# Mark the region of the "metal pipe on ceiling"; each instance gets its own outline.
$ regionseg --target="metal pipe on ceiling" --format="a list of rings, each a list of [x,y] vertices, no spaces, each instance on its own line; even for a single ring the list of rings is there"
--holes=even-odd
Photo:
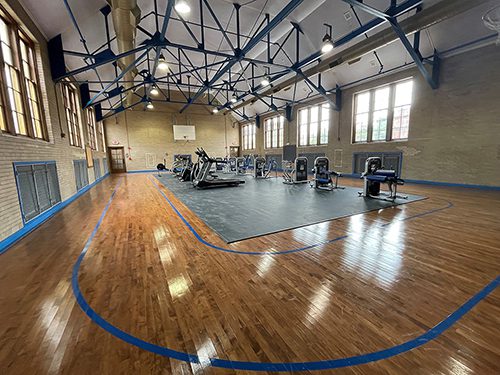
[[[114,27],[116,35],[119,53],[123,53],[134,49],[136,45],[136,41],[137,27],[141,18],[141,11],[137,4],[137,0],[107,0],[112,9],[112,15]],[[119,59],[118,61],[118,65],[122,71],[135,61],[135,52]],[[137,69],[134,68],[127,72],[124,77],[128,82],[124,84],[126,90],[133,86],[134,79],[137,74]],[[127,105],[131,105],[132,97],[130,93],[126,95],[125,101]]]

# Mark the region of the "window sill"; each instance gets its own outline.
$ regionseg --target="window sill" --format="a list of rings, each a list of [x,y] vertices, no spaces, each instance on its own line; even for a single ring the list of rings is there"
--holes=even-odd
[[[19,140],[24,141],[31,141],[39,143],[48,144],[53,144],[55,143],[49,141],[49,140],[37,138],[32,138],[28,136],[20,134],[15,135],[11,133],[7,132],[1,132],[0,139],[3,137]]]
[[[361,142],[351,142],[351,145],[363,145],[378,144],[382,144],[401,143],[408,142],[408,139],[396,139],[398,140],[380,141]]]

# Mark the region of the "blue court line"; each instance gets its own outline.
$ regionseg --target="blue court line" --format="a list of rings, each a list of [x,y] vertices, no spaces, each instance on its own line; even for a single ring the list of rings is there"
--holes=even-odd
[[[235,361],[209,357],[210,365],[214,367],[238,370],[263,371],[308,371],[333,369],[364,364],[390,358],[419,347],[438,337],[495,290],[500,285],[500,276],[498,276],[446,318],[429,330],[415,338],[399,345],[378,351],[345,358],[318,361],[302,362],[280,362],[274,363],[239,361]],[[109,333],[121,340],[144,350],[181,361],[193,363],[200,363],[200,356],[179,351],[147,342],[132,335],[118,328],[107,321],[92,309],[81,293],[78,281],[79,270],[82,262],[89,249],[91,244],[107,213],[115,195],[122,181],[120,181],[115,188],[97,223],[76,262],[73,268],[72,277],[72,288],[76,299],[83,312],[95,323]]]
[[[0,241],[0,255],[1,255],[8,251],[15,243],[23,238],[36,229],[64,208],[84,194],[100,182],[109,176],[109,173],[106,174],[80,190],[65,200],[58,203],[24,224],[22,228]],[[46,162],[37,162],[37,164],[48,163]],[[29,164],[33,164],[33,162],[25,162]],[[21,165],[23,162],[15,163]]]
[[[289,254],[309,250],[324,245],[340,241],[346,239],[347,235],[340,236],[336,238],[319,242],[318,243],[303,247],[289,250],[277,251],[242,251],[220,247],[207,241],[200,235],[180,212],[160,188],[157,182],[149,177],[153,184],[182,221],[196,238],[200,242],[207,246],[216,250],[235,254],[248,255],[276,255]],[[448,206],[436,209],[416,215],[401,219],[403,221],[413,219],[453,207],[452,203],[448,201]],[[382,224],[382,226],[386,226],[392,223]],[[392,209],[393,206],[387,207]]]

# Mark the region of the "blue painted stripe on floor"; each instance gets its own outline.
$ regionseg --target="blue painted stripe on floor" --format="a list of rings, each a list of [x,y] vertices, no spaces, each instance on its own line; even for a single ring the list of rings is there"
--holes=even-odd
[[[390,358],[419,347],[438,337],[496,289],[500,283],[500,275],[496,278],[441,322],[421,335],[400,345],[374,352],[345,358],[317,361],[288,363],[284,362],[270,363],[237,361],[215,358],[209,358],[210,364],[214,367],[239,370],[262,371],[302,371],[325,370],[364,364]],[[153,344],[138,338],[116,327],[107,321],[91,308],[81,293],[78,282],[78,275],[81,264],[90,247],[93,240],[107,213],[121,182],[119,182],[116,186],[96,225],[84,247],[73,268],[72,277],[72,288],[78,304],[89,318],[103,329],[121,340],[144,350],[160,355],[191,363],[200,363],[200,358],[196,355],[179,351]]]
[[[149,178],[157,189],[174,211],[196,238],[200,242],[207,246],[216,250],[231,253],[245,255],[277,255],[288,254],[310,250],[323,245],[334,243],[347,238],[347,234],[339,237],[303,247],[294,249],[278,251],[240,251],[221,247],[213,244],[207,241],[200,235],[180,212],[160,188],[157,182],[153,179]],[[401,220],[409,220],[443,210],[450,208],[454,205],[450,201],[448,206],[437,209],[410,217]],[[382,226],[389,225],[384,223]],[[387,207],[392,209],[393,206]]]
[[[0,255],[4,253],[18,241],[30,233],[52,217],[57,213],[88,191],[93,187],[104,179],[109,176],[109,173],[91,183],[93,184],[88,185],[80,190],[72,196],[65,200],[55,205],[42,213],[25,224],[25,226],[0,242]]]

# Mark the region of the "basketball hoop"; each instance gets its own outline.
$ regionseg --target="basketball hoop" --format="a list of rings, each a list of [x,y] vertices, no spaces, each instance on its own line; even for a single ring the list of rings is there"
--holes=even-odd
[[[496,43],[498,45],[500,45],[500,6],[497,7],[492,9],[486,13],[483,17],[483,21],[486,27],[498,33],[498,37]]]

